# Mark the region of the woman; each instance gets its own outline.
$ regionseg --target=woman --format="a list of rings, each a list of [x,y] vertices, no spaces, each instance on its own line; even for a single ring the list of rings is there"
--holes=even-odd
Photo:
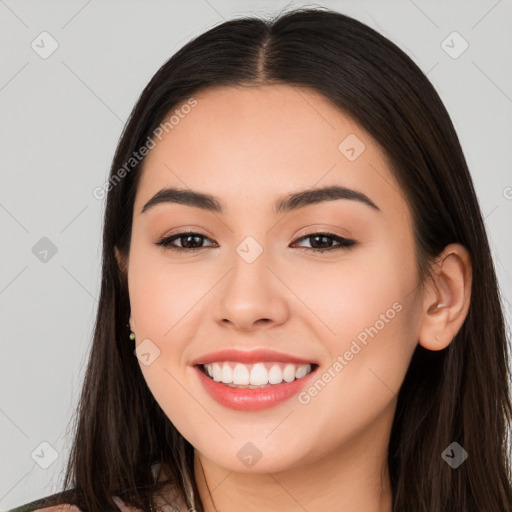
[[[288,11],[271,22],[249,17],[225,22],[188,43],[161,67],[140,96],[119,143],[108,182],[94,194],[108,194],[104,222],[102,286],[92,350],[79,406],[76,433],[64,486],[66,491],[15,510],[68,510],[99,511],[116,510],[323,510],[407,512],[480,511],[506,512],[512,509],[509,433],[512,414],[503,312],[486,233],[469,171],[450,117],[429,81],[408,56],[387,39],[360,22],[326,8]]]

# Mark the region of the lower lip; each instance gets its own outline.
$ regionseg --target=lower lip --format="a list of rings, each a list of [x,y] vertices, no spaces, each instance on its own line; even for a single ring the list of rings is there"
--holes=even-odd
[[[201,382],[208,394],[220,404],[231,409],[242,411],[257,411],[274,407],[284,402],[299,393],[311,380],[316,373],[317,367],[306,376],[288,383],[288,381],[262,388],[251,389],[247,388],[234,388],[209,378],[198,365],[193,368],[198,374]]]

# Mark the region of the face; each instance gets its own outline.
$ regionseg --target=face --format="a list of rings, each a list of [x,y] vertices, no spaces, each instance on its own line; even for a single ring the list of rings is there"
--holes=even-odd
[[[335,455],[351,456],[356,446],[377,447],[389,435],[398,391],[418,340],[418,282],[410,210],[389,169],[385,154],[368,133],[321,95],[308,89],[281,85],[245,88],[225,87],[206,90],[195,96],[196,103],[161,139],[146,157],[135,200],[128,270],[128,283],[131,309],[130,326],[135,333],[141,371],[153,395],[174,425],[203,456],[222,467],[239,472],[283,471]],[[215,201],[192,205],[182,199],[145,205],[164,187],[213,195]],[[284,382],[251,389],[228,386],[229,373],[224,361],[241,382],[256,382],[266,374]],[[328,187],[342,187],[352,192],[344,195],[332,188],[331,195],[283,203],[290,195]],[[237,349],[235,353],[211,356],[218,364],[209,378],[194,364],[220,349]],[[242,357],[258,349],[265,349],[244,365]],[[295,377],[310,369],[314,371],[300,378]],[[156,244],[166,238],[168,246]],[[252,470],[250,458],[258,460]]]

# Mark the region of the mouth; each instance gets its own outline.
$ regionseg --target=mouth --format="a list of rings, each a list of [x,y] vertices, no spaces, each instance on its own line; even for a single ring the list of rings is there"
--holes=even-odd
[[[277,406],[286,402],[299,393],[312,382],[318,372],[319,365],[317,361],[264,347],[249,351],[233,347],[216,351],[199,357],[189,363],[206,393],[222,406],[239,411],[259,411]]]
[[[318,364],[314,363],[301,364],[285,362],[259,362],[252,364],[247,364],[231,361],[221,361],[194,365],[204,375],[211,380],[232,388],[253,389],[269,388],[275,386],[285,383],[290,383],[302,379],[313,372],[318,368]]]

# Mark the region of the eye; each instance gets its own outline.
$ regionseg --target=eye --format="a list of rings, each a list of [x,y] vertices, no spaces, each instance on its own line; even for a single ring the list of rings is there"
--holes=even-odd
[[[189,232],[184,232],[173,235],[162,239],[156,243],[157,246],[161,246],[165,249],[169,249],[174,250],[181,252],[196,252],[205,247],[197,247],[197,245],[200,245],[202,239],[210,239],[202,234],[195,232],[191,231]],[[177,246],[172,243],[178,239],[183,246]]]
[[[202,241],[211,239],[200,233],[191,231],[176,234],[166,237],[155,243],[157,246],[181,252],[187,252],[192,253],[197,252],[206,247],[201,245]],[[311,239],[311,243],[312,247],[301,247],[309,251],[320,252],[331,251],[351,247],[356,245],[356,241],[342,237],[332,233],[312,233],[298,238],[295,243],[299,242],[303,240]],[[173,244],[179,239],[181,246]],[[332,241],[337,242],[339,245],[333,245]]]
[[[347,248],[354,246],[357,242],[353,240],[342,237],[332,233],[311,233],[300,238],[296,241],[310,239],[314,242],[311,243],[312,247],[302,247],[309,251],[319,252],[332,251],[340,249]],[[332,239],[340,245],[332,246]]]

